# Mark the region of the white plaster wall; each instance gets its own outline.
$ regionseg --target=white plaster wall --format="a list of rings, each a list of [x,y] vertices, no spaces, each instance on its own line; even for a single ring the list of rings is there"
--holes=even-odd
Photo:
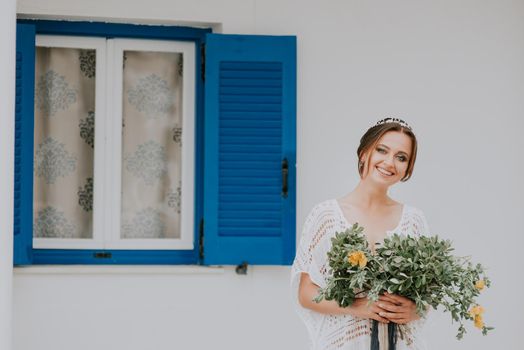
[[[12,336],[13,330],[12,326],[13,310],[12,296],[13,292],[13,269],[12,265],[13,253],[13,236],[10,232],[13,232],[14,170],[14,152],[15,132],[14,128],[15,94],[15,47],[16,43],[15,36],[15,18],[16,0],[8,0],[3,2],[0,14],[0,41],[5,51],[10,54],[0,54],[0,75],[2,79],[0,83],[0,162],[2,169],[0,173],[0,293],[0,349],[12,347]]]
[[[449,325],[449,316],[433,312],[427,337],[432,349],[519,349],[519,328],[524,322],[523,307],[516,296],[523,288],[519,256],[523,232],[522,226],[524,186],[521,181],[524,170],[524,117],[524,1],[508,0],[373,1],[339,0],[324,1],[158,0],[141,1],[123,0],[18,0],[18,15],[105,19],[134,22],[211,24],[224,33],[271,34],[294,34],[298,36],[298,90],[297,143],[298,169],[297,224],[299,231],[310,208],[321,200],[341,196],[351,190],[357,181],[355,152],[360,136],[375,120],[388,115],[404,117],[413,125],[418,136],[420,149],[413,179],[391,191],[398,200],[423,208],[434,232],[454,240],[458,253],[470,254],[490,268],[493,286],[480,300],[487,309],[485,320],[497,328],[489,337],[483,337],[473,329],[461,343],[453,339],[457,327]],[[73,270],[68,273],[14,272],[15,350],[110,349],[306,349],[306,331],[291,308],[288,283],[289,267],[253,267],[247,276],[237,276],[230,267],[213,271],[140,273],[124,272],[79,274]]]

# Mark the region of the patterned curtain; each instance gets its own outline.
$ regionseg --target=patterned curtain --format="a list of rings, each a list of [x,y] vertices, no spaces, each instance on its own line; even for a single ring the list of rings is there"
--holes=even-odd
[[[35,86],[35,100],[34,207],[34,237],[49,238],[92,238],[93,208],[93,193],[95,78],[95,51],[65,48],[52,48],[36,47]]]
[[[93,179],[95,104],[95,50],[38,47],[36,55],[35,108],[34,201],[34,238],[93,238],[93,184],[98,179]],[[123,103],[123,116],[105,116],[109,118],[122,118],[122,203],[121,238],[180,238],[182,100],[182,55],[177,53],[126,51],[124,55]]]
[[[122,207],[121,234],[122,238],[180,238],[181,176],[182,90],[182,55],[177,53],[146,52],[140,51],[124,51],[123,91],[123,118]]]

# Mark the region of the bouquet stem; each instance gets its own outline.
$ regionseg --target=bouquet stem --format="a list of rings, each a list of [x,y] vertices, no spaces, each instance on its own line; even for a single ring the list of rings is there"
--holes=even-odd
[[[379,344],[378,331],[378,324],[379,324],[377,320],[373,320],[372,322],[371,339],[371,345],[370,350],[380,350]]]
[[[398,325],[392,322],[391,321],[388,325],[388,336],[389,350],[396,350],[397,337]]]
[[[388,324],[383,324],[373,319],[371,334],[371,345],[370,350],[396,350],[397,334],[397,327],[398,327],[395,323],[391,322]]]

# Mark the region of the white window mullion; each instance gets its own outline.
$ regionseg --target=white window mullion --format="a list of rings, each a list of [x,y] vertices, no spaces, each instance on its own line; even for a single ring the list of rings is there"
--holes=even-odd
[[[182,134],[182,143],[184,147],[182,154],[182,195],[181,210],[183,214],[181,220],[182,243],[193,248],[194,216],[194,212],[195,200],[194,196],[195,190],[195,156],[196,152],[195,145],[196,130],[195,125],[196,116],[195,109],[196,94],[195,69],[195,60],[196,62],[195,51],[196,45],[192,43],[185,43],[184,57],[183,88],[183,128],[187,131]]]
[[[107,186],[106,178],[104,169],[105,169],[107,149],[105,120],[107,119],[107,112],[106,108],[107,102],[107,78],[106,74],[107,70],[107,50],[104,38],[96,39],[100,46],[97,50],[96,59],[96,63],[95,104],[95,127],[94,158],[94,178],[93,219],[93,229],[94,241],[97,242],[95,248],[104,246],[105,221],[107,216],[105,195]]]
[[[122,74],[123,56],[115,52],[115,39],[107,39],[107,45],[108,71],[108,102],[107,106],[108,114],[107,123],[108,137],[107,141],[109,148],[109,161],[107,165],[107,181],[108,185],[107,198],[109,218],[106,233],[105,241],[110,242],[118,239],[120,234],[121,218],[121,193],[122,189],[121,180],[122,154],[122,104],[121,100],[122,92]]]
[[[153,249],[194,249],[194,210],[195,128],[195,44],[188,42],[130,39],[113,39],[108,41],[108,59],[111,67],[108,76],[113,83],[110,89],[111,93],[108,97],[109,104],[112,104],[110,117],[111,125],[110,138],[112,161],[108,168],[112,169],[110,190],[112,223],[106,244],[107,249],[138,249],[142,250]],[[122,142],[123,100],[124,96],[123,85],[124,80],[123,71],[124,52],[129,50],[135,52],[154,52],[179,53],[183,55],[183,69],[182,142],[183,146],[182,155],[182,169],[181,180],[182,184],[180,238],[171,238],[153,239],[141,238],[125,239],[121,238],[122,202],[122,191],[131,189],[122,189],[123,146]]]

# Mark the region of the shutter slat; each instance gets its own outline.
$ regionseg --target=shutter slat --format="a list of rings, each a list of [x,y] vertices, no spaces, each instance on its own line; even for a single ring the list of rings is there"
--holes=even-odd
[[[278,219],[281,215],[280,210],[268,210],[270,209],[262,210],[248,210],[244,209],[244,210],[239,209],[234,211],[228,210],[218,210],[218,214],[220,218],[229,218],[233,219],[250,218],[267,218]]]
[[[220,128],[256,128],[260,129],[267,128],[282,128],[282,123],[278,120],[247,120],[239,118],[240,119],[224,119],[220,121]]]
[[[229,161],[225,161],[221,162],[221,169],[227,170],[230,169],[238,169],[253,170],[262,169],[260,170],[269,169],[275,169],[280,170],[281,165],[280,162],[255,161],[250,161],[238,159],[238,160]]]
[[[232,128],[224,127],[219,129],[221,133],[224,137],[231,136],[235,136],[240,137],[251,136],[266,137],[271,136],[280,138],[281,133],[282,131],[280,127],[274,128],[258,128],[260,129],[250,127],[246,127],[242,128],[243,127]]]
[[[281,113],[275,112],[250,111],[246,112],[226,111],[221,111],[221,115],[220,120],[268,120],[281,121]]]
[[[282,74],[280,70],[276,71],[272,70],[222,70],[221,68],[220,74],[220,78],[248,79],[250,80],[254,79],[261,80],[282,80]]]
[[[281,90],[280,86],[276,87],[262,87],[258,86],[254,87],[248,86],[239,87],[233,84],[228,86],[221,86],[220,90],[221,96],[236,95],[241,95],[270,96],[281,96]]]
[[[243,186],[241,185],[262,186],[280,186],[280,179],[275,178],[257,177],[246,178],[244,177],[224,177],[219,179],[220,184],[221,186],[236,185]]]
[[[227,203],[230,202],[236,203],[243,202],[249,202],[256,201],[262,203],[270,203],[276,206],[280,205],[280,198],[276,197],[272,194],[259,194],[255,195],[249,194],[243,194],[236,193],[238,194],[220,194],[221,202]]]
[[[244,79],[228,78],[221,77],[219,84],[220,87],[234,87],[238,88],[247,87],[255,87],[259,88],[264,87],[275,87],[282,88],[282,81],[274,79],[268,80],[270,79],[254,79],[248,80]]]
[[[250,218],[244,219],[224,219],[220,220],[219,228],[230,229],[230,228],[234,229],[241,228],[279,228],[281,224],[280,215],[277,220],[263,219]]]
[[[227,186],[221,184],[219,194],[234,194],[240,191],[245,194],[263,194],[263,193],[267,194],[271,193],[275,194],[279,194],[281,190],[281,186],[260,186],[262,185],[254,186],[253,185],[249,186],[233,185]]]
[[[255,169],[237,169],[233,170],[229,169],[219,169],[219,176],[224,178],[231,177],[243,177],[247,179],[250,178],[259,178],[260,176],[269,177],[280,178],[281,174],[280,169],[276,170],[271,170],[263,169],[265,170]]]
[[[219,228],[218,232],[219,232],[220,236],[226,237],[231,236],[245,236],[266,237],[277,237],[281,235],[281,228],[270,228],[248,227],[244,227],[242,228]]]
[[[221,94],[220,98],[220,102],[225,103],[233,103],[252,104],[256,104],[254,103],[261,104],[259,103],[268,104],[276,104],[280,105],[282,100],[281,96],[263,95],[252,95],[230,94]]]
[[[281,104],[277,103],[270,104],[270,103],[263,104],[261,103],[221,103],[220,106],[220,111],[223,112],[281,112]]]
[[[259,145],[255,144],[249,145],[228,145],[220,144],[219,147],[219,151],[223,154],[247,153],[270,153],[277,152],[281,151],[281,145]]]
[[[224,135],[220,142],[221,145],[237,145],[241,146],[248,145],[258,145],[262,147],[265,146],[265,143],[275,145],[281,141],[281,137],[265,136],[264,135],[260,136],[259,135],[255,136],[232,136]]]
[[[241,202],[225,202],[220,204],[220,210],[224,211],[228,211],[231,215],[235,215],[238,211],[249,210],[253,212],[278,210],[281,214],[281,208],[271,203],[253,202],[247,202],[249,203]]]
[[[227,62],[228,61],[220,63],[221,72],[230,70],[235,71],[244,71],[242,70],[251,71],[258,71],[256,70],[265,71],[274,71],[281,72],[281,62],[241,62],[243,61]]]
[[[280,162],[280,155],[273,153],[231,153],[225,152],[220,154],[219,161],[247,161],[254,160],[265,161]]]

